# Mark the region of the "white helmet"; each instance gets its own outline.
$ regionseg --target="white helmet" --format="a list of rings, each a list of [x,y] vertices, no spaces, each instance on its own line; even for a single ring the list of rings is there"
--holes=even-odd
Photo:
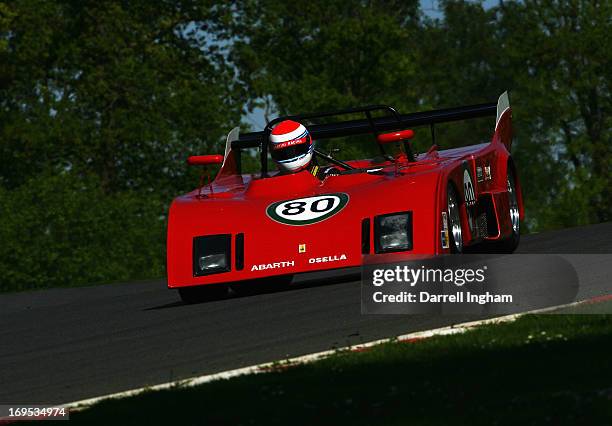
[[[308,166],[312,159],[313,155],[314,147],[311,136],[305,126],[300,123],[290,120],[286,120],[281,122],[272,129],[270,136],[270,150],[272,158],[283,172],[296,172],[303,169]]]

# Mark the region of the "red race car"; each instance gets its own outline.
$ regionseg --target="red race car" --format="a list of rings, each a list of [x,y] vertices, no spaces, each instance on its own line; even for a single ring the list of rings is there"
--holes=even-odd
[[[493,103],[400,115],[393,107],[381,105],[324,113],[278,118],[268,123],[264,131],[239,135],[238,127],[228,134],[225,155],[192,156],[187,160],[190,165],[222,165],[214,180],[174,200],[169,210],[167,244],[168,287],[178,290],[183,301],[194,302],[226,292],[229,286],[238,291],[246,291],[274,282],[287,281],[296,273],[360,266],[365,256],[374,256],[382,260],[402,254],[434,255],[466,252],[478,244],[481,251],[512,252],[519,243],[520,221],[524,215],[520,184],[510,150],[512,140],[509,96],[505,93]],[[306,133],[296,128],[293,133],[309,134],[318,144],[333,138],[343,138],[344,144],[372,137],[371,145],[380,149],[377,158],[341,161],[331,154],[310,146],[317,167],[290,172],[269,171],[269,147],[276,125],[287,122],[304,123]],[[495,128],[490,142],[452,149],[438,150],[434,124],[496,115]],[[425,153],[415,154],[412,147],[413,127],[430,126],[432,145]],[[242,167],[257,161],[257,173],[245,173]],[[274,149],[307,140],[303,138],[275,145]],[[341,121],[332,119],[339,116],[352,117]],[[249,152],[259,149],[259,156]]]

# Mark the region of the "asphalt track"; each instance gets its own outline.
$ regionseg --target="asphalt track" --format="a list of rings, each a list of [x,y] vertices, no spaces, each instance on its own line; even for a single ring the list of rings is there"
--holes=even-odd
[[[236,297],[195,305],[183,305],[175,292],[167,290],[163,280],[0,295],[0,404],[48,404],[69,402],[130,389],[266,362],[470,320],[475,317],[454,316],[361,315],[359,281],[337,282],[319,277],[311,277],[294,285],[291,290],[245,297]],[[523,236],[519,253],[612,253],[612,223]],[[588,256],[574,265],[580,279],[579,300],[611,292],[611,256]]]

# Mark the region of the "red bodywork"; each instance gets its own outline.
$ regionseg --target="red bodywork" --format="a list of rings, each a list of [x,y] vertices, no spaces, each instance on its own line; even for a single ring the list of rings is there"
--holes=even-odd
[[[168,286],[172,288],[232,282],[281,275],[357,266],[362,265],[362,220],[370,218],[370,247],[374,247],[373,218],[378,215],[408,211],[412,212],[412,248],[410,254],[438,255],[450,252],[448,248],[443,248],[442,229],[442,214],[447,208],[447,185],[454,185],[461,200],[461,218],[465,247],[486,240],[502,240],[512,233],[506,177],[508,167],[514,167],[509,151],[511,143],[511,113],[508,107],[498,118],[491,142],[462,148],[437,151],[435,146],[426,153],[417,156],[414,163],[401,158],[396,162],[372,163],[369,159],[349,162],[354,167],[383,167],[384,174],[360,173],[327,177],[322,181],[307,171],[264,179],[250,175],[224,175],[222,170],[213,183],[175,199],[170,208],[168,223],[167,256]],[[296,226],[276,222],[266,212],[268,207],[277,201],[341,192],[348,195],[349,201],[340,212],[322,221],[308,225]],[[193,237],[216,234],[231,234],[231,271],[204,276],[193,276]],[[464,172],[467,168],[472,176],[477,203],[487,207],[494,216],[496,231],[480,236],[475,226],[470,226],[464,199]],[[236,234],[244,234],[244,267],[236,271]],[[517,194],[521,219],[524,213],[520,185],[517,178]],[[384,262],[385,255],[397,257],[397,253],[376,254]]]

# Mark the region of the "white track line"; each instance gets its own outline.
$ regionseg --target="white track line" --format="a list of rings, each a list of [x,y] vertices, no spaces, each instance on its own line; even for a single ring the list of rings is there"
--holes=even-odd
[[[462,323],[424,331],[414,332],[392,338],[381,339],[343,348],[323,351],[291,358],[281,361],[270,362],[206,375],[199,376],[188,379],[173,381],[152,386],[139,388],[72,402],[61,404],[61,406],[68,408],[72,411],[79,411],[89,407],[103,400],[121,398],[137,395],[145,392],[176,388],[187,388],[218,380],[227,379],[247,374],[256,374],[273,370],[279,367],[308,363],[325,358],[333,354],[344,351],[357,351],[377,345],[393,341],[410,341],[445,335],[459,334],[482,325],[511,322],[524,315],[549,312],[554,310],[571,307],[590,302],[590,300],[585,300],[564,305],[556,306],[493,318]]]

